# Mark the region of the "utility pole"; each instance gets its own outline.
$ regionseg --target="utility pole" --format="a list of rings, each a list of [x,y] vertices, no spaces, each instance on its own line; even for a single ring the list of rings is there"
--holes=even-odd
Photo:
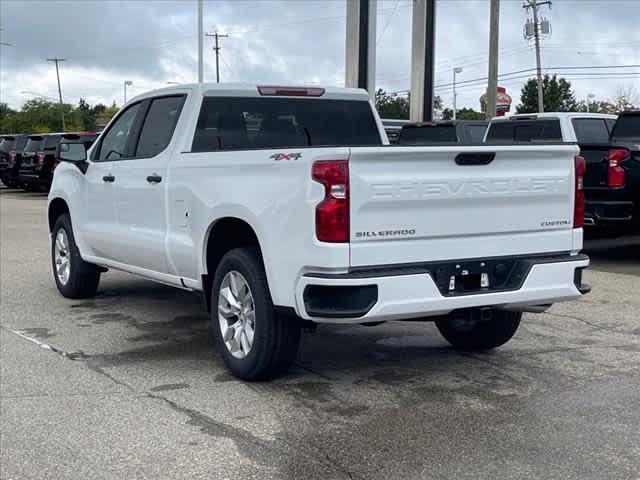
[[[523,8],[532,10],[533,22],[533,34],[535,46],[536,56],[537,83],[538,99],[538,112],[540,113],[544,112],[544,100],[541,62],[540,41],[540,25],[538,13],[538,7],[545,5],[551,6],[552,1],[548,0],[543,1],[533,0],[526,0],[526,2],[523,6]],[[526,34],[526,28],[525,30],[525,36]]]
[[[219,72],[219,52],[221,47],[219,45],[219,38],[226,38],[230,35],[224,34],[219,34],[217,31],[212,34],[207,33],[206,36],[215,38],[215,44],[214,49],[216,57],[216,83],[220,83]]]
[[[57,79],[59,96],[60,112],[61,115],[62,129],[64,132],[66,130],[64,114],[64,106],[62,96],[60,80],[59,69],[59,63],[67,60],[63,58],[53,57],[46,60],[55,63]]]
[[[487,95],[486,117],[489,120],[496,115],[497,79],[498,75],[499,45],[499,22],[500,0],[491,0],[490,9],[490,34],[489,57],[488,82]]]
[[[203,83],[203,44],[204,40],[203,33],[204,35],[203,26],[203,0],[197,0],[198,12],[197,16],[198,30],[198,83]]]

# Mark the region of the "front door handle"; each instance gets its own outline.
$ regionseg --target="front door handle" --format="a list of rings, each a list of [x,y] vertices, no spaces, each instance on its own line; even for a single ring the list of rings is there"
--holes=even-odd
[[[146,177],[147,182],[154,184],[159,183],[162,181],[162,177],[156,174],[151,175]]]
[[[102,177],[103,182],[113,183],[115,180],[115,176],[109,174]]]

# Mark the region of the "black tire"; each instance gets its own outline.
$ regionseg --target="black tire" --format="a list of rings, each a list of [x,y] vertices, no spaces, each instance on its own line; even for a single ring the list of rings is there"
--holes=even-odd
[[[299,323],[294,319],[277,315],[273,306],[263,265],[259,251],[255,248],[239,248],[230,251],[223,256],[215,273],[211,291],[211,325],[215,344],[222,357],[225,364],[234,375],[242,379],[250,381],[265,380],[276,376],[286,371],[296,357],[299,345],[301,329]],[[218,313],[219,295],[223,280],[230,271],[239,272],[248,286],[252,295],[255,315],[253,344],[244,358],[235,358],[225,343],[221,330]]]
[[[467,351],[488,350],[501,346],[511,339],[517,330],[521,321],[522,313],[499,310],[491,310],[491,318],[486,318],[479,309],[454,312],[446,317],[436,321],[436,326],[443,336],[454,348]]]
[[[56,220],[52,232],[51,253],[52,267],[54,280],[58,289],[63,296],[67,298],[78,299],[94,297],[97,291],[100,279],[100,270],[94,265],[84,261],[81,257],[74,239],[70,216],[67,214],[62,214]],[[68,241],[68,250],[70,269],[68,280],[63,284],[56,271],[55,247],[58,234],[63,229]]]

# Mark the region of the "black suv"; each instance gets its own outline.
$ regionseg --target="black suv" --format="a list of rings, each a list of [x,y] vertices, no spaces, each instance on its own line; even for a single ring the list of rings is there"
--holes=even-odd
[[[27,135],[23,134],[5,135],[0,138],[0,179],[7,187],[14,188],[19,186],[17,179],[18,175],[18,170],[21,159],[22,153],[27,142]]]
[[[28,191],[48,191],[52,181],[56,155],[56,148],[63,135],[61,134],[30,135],[23,157],[23,160],[20,166],[18,179],[21,185]]]

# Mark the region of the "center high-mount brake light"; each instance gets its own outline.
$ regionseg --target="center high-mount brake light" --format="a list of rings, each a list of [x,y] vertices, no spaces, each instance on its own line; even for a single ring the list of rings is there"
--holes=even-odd
[[[307,97],[319,97],[325,94],[325,89],[318,87],[295,87],[273,86],[258,86],[257,88],[260,95],[265,96],[284,96]]]
[[[626,160],[630,157],[630,152],[625,149],[610,149],[608,153],[608,160],[607,183],[608,187],[613,188],[621,188],[625,186],[626,174],[624,169],[622,166],[622,162]]]
[[[334,243],[349,243],[350,226],[349,207],[349,172],[347,160],[328,160],[326,161],[316,161],[312,167],[312,178],[323,185],[325,189],[325,198],[316,206],[316,235],[319,241]]]
[[[584,176],[586,172],[586,160],[581,156],[576,156],[574,160],[575,168],[575,186],[574,209],[574,228],[581,228],[584,224],[585,210],[586,204],[584,190]]]

